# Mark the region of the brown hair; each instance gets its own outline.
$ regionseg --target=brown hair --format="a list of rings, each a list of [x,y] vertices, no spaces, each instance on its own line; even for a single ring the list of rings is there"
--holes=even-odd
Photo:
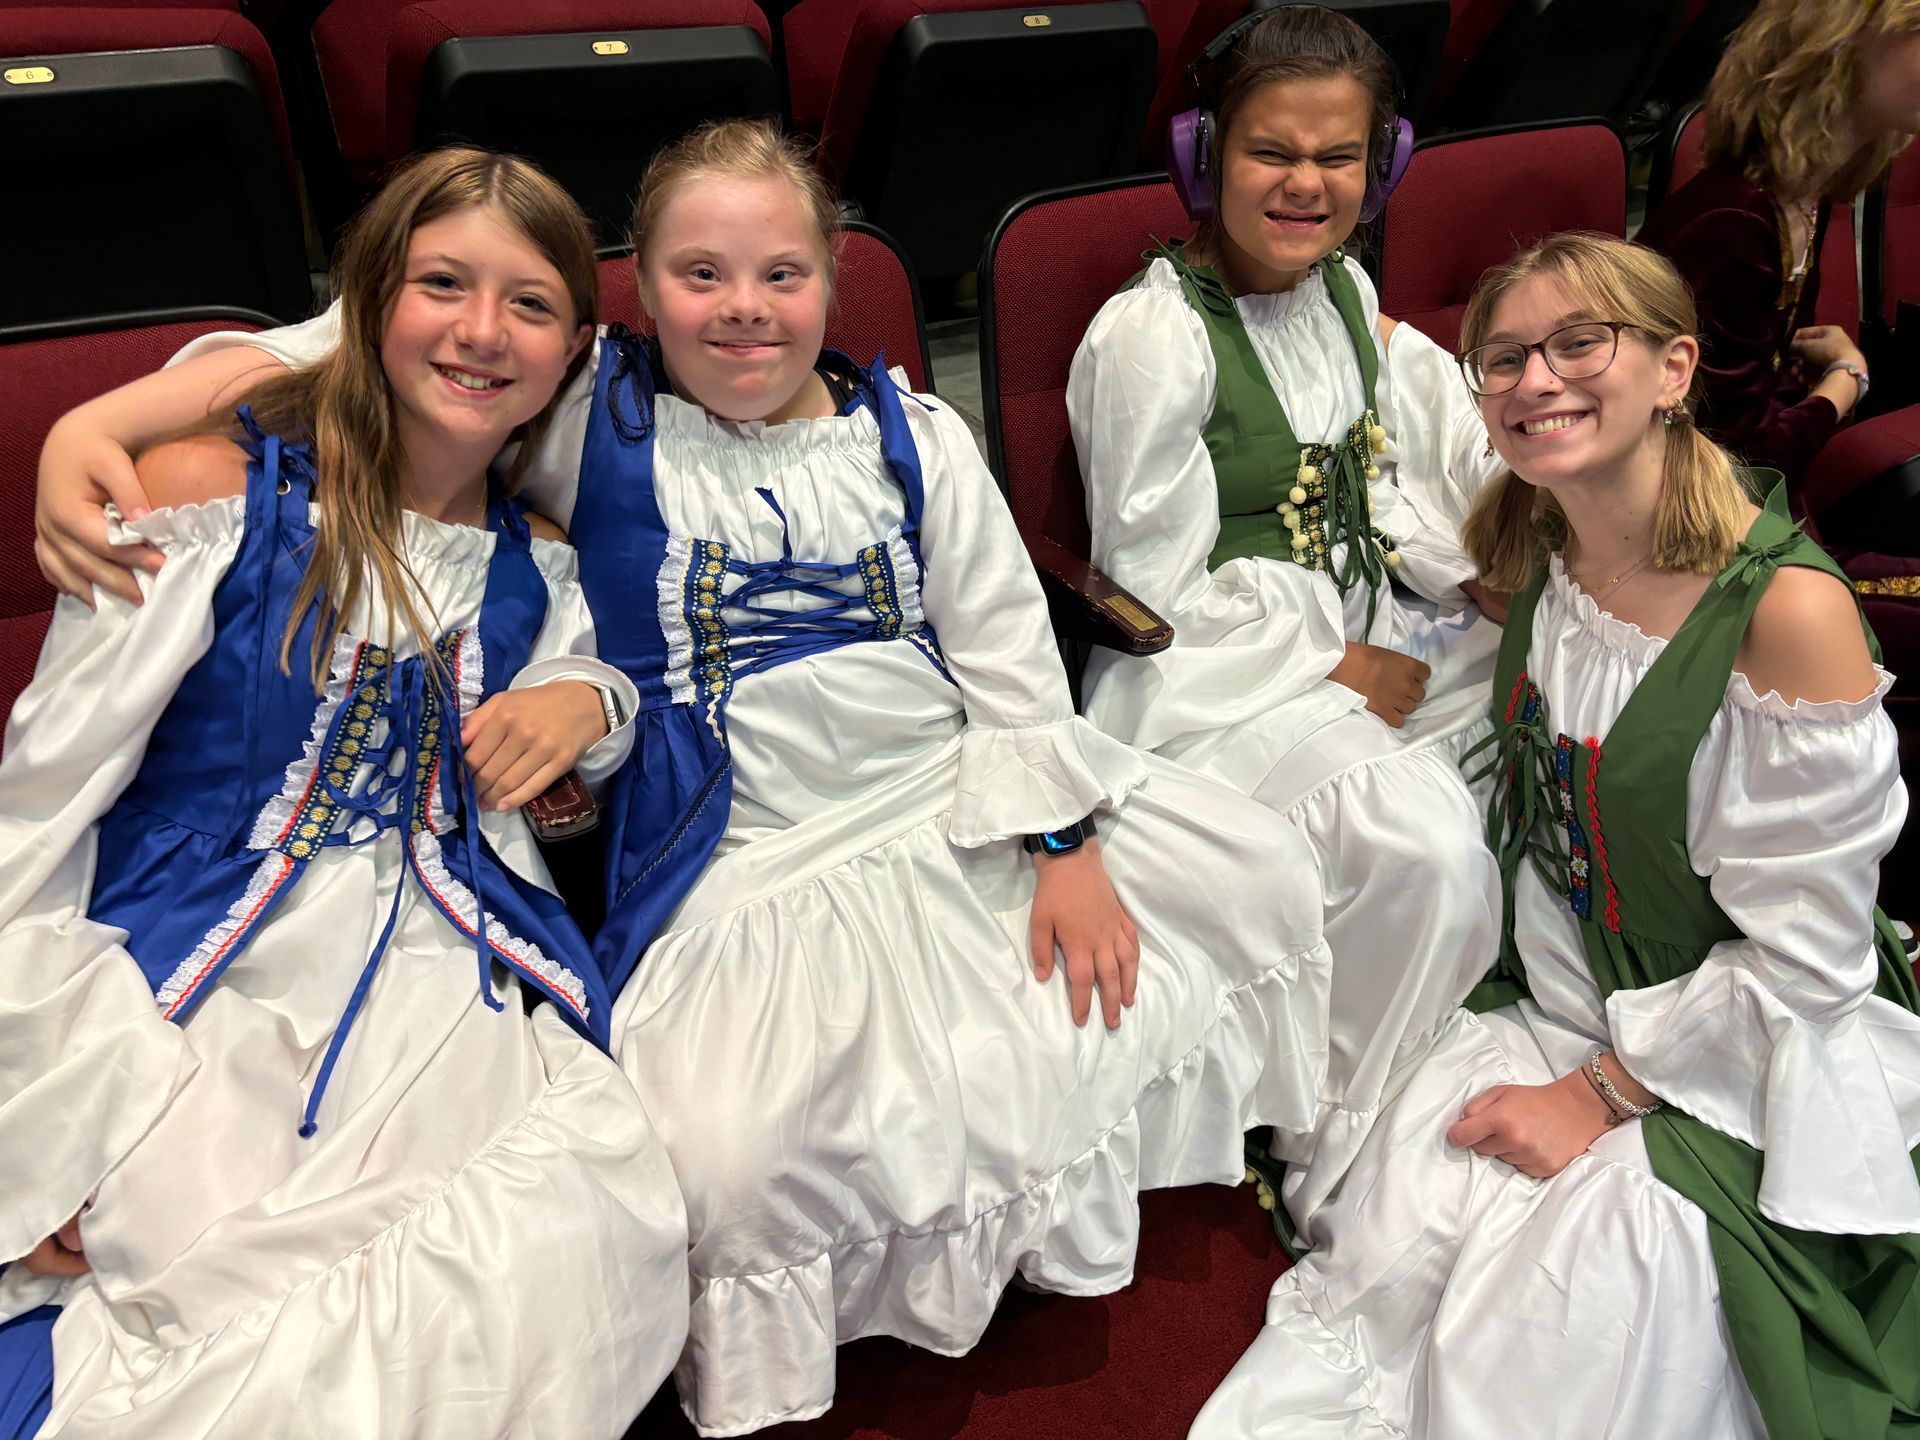
[[[294,636],[310,604],[318,608],[311,663],[316,689],[325,684],[332,649],[372,576],[385,603],[387,630],[392,635],[395,610],[426,649],[431,638],[400,546],[402,449],[380,352],[386,320],[403,281],[408,250],[415,229],[469,207],[490,206],[553,264],[565,284],[573,315],[561,318],[568,328],[595,322],[598,284],[591,231],[579,207],[564,189],[527,160],[458,146],[419,155],[399,168],[349,225],[337,254],[332,283],[340,305],[339,341],[320,362],[256,384],[242,398],[267,432],[305,436],[312,446],[319,520],[311,554],[281,646],[281,669],[288,674]],[[524,461],[551,420],[553,400],[517,432]],[[570,364],[555,399],[583,367],[590,347],[583,347]]]
[[[1865,58],[1889,36],[1920,31],[1920,0],[1763,0],[1732,37],[1712,79],[1706,100],[1704,154],[1709,165],[1740,171],[1759,186],[1788,198],[1821,197],[1845,203],[1867,187],[1912,137],[1908,135],[1876,136],[1855,144],[1849,113],[1861,98]]]
[[[629,233],[636,271],[642,271],[646,249],[675,190],[691,180],[715,176],[783,179],[791,184],[818,232],[825,257],[825,275],[830,299],[834,291],[840,248],[837,200],[803,143],[782,134],[772,121],[736,119],[707,123],[656,151],[644,174]]]
[[[1213,113],[1214,175],[1218,184],[1227,138],[1240,111],[1257,92],[1271,83],[1341,76],[1354,80],[1369,98],[1370,112],[1365,163],[1371,176],[1387,131],[1397,112],[1397,79],[1393,64],[1373,37],[1348,17],[1314,4],[1279,7],[1250,29],[1217,64],[1203,85],[1202,103]],[[1200,223],[1190,248],[1195,255],[1215,255],[1219,248],[1219,222],[1216,216]]]
[[[1628,322],[1634,330],[1621,336],[1621,344],[1649,342],[1657,349],[1696,330],[1695,308],[1685,285],[1669,261],[1648,248],[1600,233],[1567,232],[1544,239],[1482,276],[1464,315],[1460,343],[1462,353],[1484,343],[1497,303],[1520,283],[1535,279],[1557,280],[1587,316]],[[1729,562],[1745,529],[1749,494],[1731,456],[1688,421],[1666,428],[1662,486],[1654,520],[1651,560],[1659,569],[1714,574]],[[1463,539],[1484,581],[1492,588],[1515,592],[1531,582],[1547,551],[1563,548],[1569,535],[1565,515],[1549,491],[1530,485],[1509,470],[1480,492],[1463,527]]]

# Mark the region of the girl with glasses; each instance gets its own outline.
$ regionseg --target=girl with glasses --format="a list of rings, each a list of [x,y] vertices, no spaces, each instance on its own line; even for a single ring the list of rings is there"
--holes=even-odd
[[[1067,401],[1085,485],[1094,563],[1173,623],[1173,646],[1149,658],[1097,651],[1086,670],[1086,714],[1110,733],[1211,774],[1295,821],[1314,848],[1335,964],[1329,1075],[1311,1133],[1277,1137],[1291,1216],[1304,1228],[1352,1155],[1400,1065],[1476,979],[1494,945],[1497,878],[1456,762],[1485,716],[1484,690],[1498,630],[1466,596],[1478,586],[1457,527],[1491,468],[1486,435],[1446,354],[1425,337],[1380,315],[1372,283],[1346,249],[1365,209],[1377,207],[1397,134],[1392,63],[1358,24],[1316,6],[1275,10],[1236,39],[1203,86],[1209,137],[1195,142],[1213,180],[1214,210],[1189,243],[1156,248],[1137,281],[1096,315],[1072,364]]]
[[[1495,679],[1496,742],[1481,753],[1506,896],[1499,960],[1382,1117],[1321,1223],[1326,1242],[1275,1285],[1263,1332],[1195,1422],[1198,1440],[1277,1435],[1591,1437],[1895,1436],[1920,1420],[1920,1027],[1913,976],[1874,898],[1878,866],[1907,812],[1881,669],[1838,568],[1784,518],[1777,493],[1757,508],[1732,460],[1687,418],[1699,355],[1686,288],[1655,253],[1605,236],[1559,235],[1486,276],[1465,315],[1463,367],[1508,472],[1482,494],[1466,533],[1482,574],[1513,593]]]

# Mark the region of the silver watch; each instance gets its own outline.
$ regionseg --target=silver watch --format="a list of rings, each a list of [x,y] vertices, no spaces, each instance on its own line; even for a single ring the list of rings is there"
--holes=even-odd
[[[625,722],[621,710],[617,693],[612,687],[596,681],[587,681],[600,698],[608,734],[614,734]]]
[[[1823,370],[1821,378],[1839,371],[1844,371],[1852,377],[1857,387],[1856,406],[1865,400],[1870,388],[1870,381],[1867,372],[1860,366],[1848,361],[1840,360],[1832,363]]]

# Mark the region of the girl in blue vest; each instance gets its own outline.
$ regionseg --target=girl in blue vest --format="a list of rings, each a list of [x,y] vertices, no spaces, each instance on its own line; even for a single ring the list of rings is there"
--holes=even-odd
[[[1328,955],[1319,938],[1319,874],[1297,833],[1261,805],[1117,743],[1074,715],[1040,590],[1003,502],[958,413],[820,346],[833,283],[832,202],[803,156],[764,124],[731,123],[702,131],[658,156],[643,183],[634,236],[641,292],[659,339],[608,333],[589,382],[562,402],[554,435],[524,467],[542,505],[570,526],[602,649],[640,692],[634,757],[608,795],[611,907],[595,946],[615,985],[618,1052],[667,1142],[688,1201],[694,1278],[691,1338],[677,1376],[682,1403],[703,1434],[735,1434],[820,1413],[831,1403],[837,1342],[882,1333],[951,1354],[976,1342],[1009,1278],[1079,1295],[1113,1290],[1131,1279],[1141,1187],[1241,1178],[1243,1130],[1263,1120],[1292,1132],[1312,1122],[1325,1062]],[[313,330],[240,340],[294,359]]]
[[[1509,472],[1486,490],[1466,529],[1482,575],[1513,594],[1497,669],[1489,825],[1501,851],[1506,897],[1502,958],[1386,1110],[1321,1224],[1329,1241],[1275,1285],[1263,1332],[1195,1422],[1198,1440],[1277,1436],[1428,1437],[1875,1437],[1909,1436],[1920,1416],[1920,1027],[1913,975],[1875,900],[1878,867],[1908,811],[1881,671],[1839,569],[1786,520],[1779,493],[1758,509],[1730,460],[1688,418],[1699,353],[1691,301],[1676,272],[1654,252],[1600,235],[1559,235],[1488,274],[1465,314],[1462,366]]]
[[[1456,762],[1484,717],[1488,666],[1499,631],[1467,597],[1479,588],[1458,532],[1472,495],[1493,470],[1486,434],[1447,355],[1422,334],[1381,317],[1371,281],[1344,248],[1364,213],[1379,208],[1400,135],[1391,62],[1353,21],[1314,6],[1289,6],[1236,27],[1217,63],[1199,68],[1207,110],[1173,128],[1171,161],[1195,211],[1212,211],[1188,244],[1159,246],[1134,284],[1100,309],[1073,360],[1067,400],[1086,489],[1094,562],[1173,624],[1173,646],[1151,657],[1096,653],[1086,674],[1087,717],[1113,735],[1211,774],[1294,820],[1311,842],[1324,886],[1326,938],[1335,956],[1333,1058],[1312,1145],[1282,1145],[1290,1212],[1304,1229],[1343,1171],[1400,1067],[1477,977],[1494,947],[1496,876]]]
[[[663,1145],[608,1049],[611,996],[583,939],[552,894],[518,805],[575,762],[600,773],[620,763],[630,730],[609,739],[592,666],[593,629],[564,537],[489,481],[488,466],[510,435],[542,431],[560,386],[584,364],[596,292],[590,234],[575,204],[532,166],[475,150],[426,155],[392,178],[342,242],[340,339],[299,372],[261,366],[188,436],[145,453],[138,474],[155,509],[115,531],[165,556],[140,605],[60,603],[34,680],[12,711],[0,781],[0,1197],[0,1436],[618,1436],[667,1372],[686,1334],[685,1214]]]

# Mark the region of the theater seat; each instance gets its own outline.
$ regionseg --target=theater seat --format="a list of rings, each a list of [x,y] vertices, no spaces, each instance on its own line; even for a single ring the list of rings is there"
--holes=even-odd
[[[1049,595],[1056,629],[1064,639],[1149,654],[1172,643],[1172,627],[1088,563],[1089,533],[1079,464],[1072,444],[1065,397],[1071,360],[1097,310],[1144,266],[1143,253],[1158,239],[1188,236],[1193,227],[1170,182],[1155,174],[1058,190],[1028,197],[1009,210],[990,238],[980,273],[982,378],[988,458]]]
[[[1004,0],[805,0],[786,17],[790,84],[796,115],[820,114],[822,169],[866,218],[895,236],[925,283],[973,270],[985,235],[1010,201],[1038,189],[1118,174],[1133,167],[1154,85],[1157,45],[1148,14],[1138,0],[1068,0],[1039,7],[1008,8]]]
[[[309,313],[311,295],[285,111],[272,56],[259,32],[231,8],[87,7],[0,8],[0,174],[9,203],[0,239],[0,330],[192,305],[240,305],[296,321]]]
[[[1668,195],[1686,185],[1704,166],[1703,144],[1706,126],[1703,102],[1697,101],[1675,112],[1655,143],[1646,203],[1647,214],[1651,214]]]
[[[835,302],[828,316],[824,345],[842,351],[864,366],[884,353],[888,365],[904,368],[912,391],[933,394],[932,369],[919,290],[911,269],[890,238],[876,228],[858,221],[844,223]],[[652,325],[642,317],[630,251],[603,256],[599,263],[602,320],[651,333]]]
[[[1624,237],[1626,218],[1626,155],[1619,132],[1602,122],[1574,122],[1445,136],[1417,144],[1406,175],[1386,207],[1380,262],[1380,291],[1382,312],[1422,331],[1445,349],[1456,349],[1466,303],[1483,272],[1541,236],[1575,228]]]
[[[1325,8],[1342,13],[1366,29],[1393,61],[1402,88],[1402,113],[1418,128],[1422,125],[1441,69],[1451,17],[1449,0],[1324,0]],[[1280,8],[1283,0],[1199,0],[1170,54],[1163,43],[1161,76],[1148,119],[1141,160],[1150,166],[1164,163],[1162,149],[1167,121],[1195,104],[1198,98],[1186,81],[1186,72],[1207,45],[1247,13]]]
[[[313,46],[339,152],[348,174],[365,186],[416,147],[457,137],[532,157],[568,186],[592,216],[604,242],[617,243],[626,225],[638,177],[655,147],[705,119],[772,114],[779,108],[767,20],[750,0],[564,0],[535,6],[519,0],[333,0],[313,24]]]
[[[1871,189],[1866,196],[1862,251],[1866,310],[1870,339],[1868,349],[1878,393],[1899,400],[1920,400],[1920,149],[1912,147],[1896,158],[1884,183]]]
[[[52,611],[54,593],[41,577],[32,554],[34,489],[40,451],[50,426],[65,412],[104,392],[159,368],[174,352],[198,336],[218,330],[261,330],[278,324],[276,317],[252,311],[178,312],[134,328],[90,330],[75,328],[33,339],[0,343],[0,441],[0,722],[31,677]]]
[[[1483,127],[1596,115],[1622,126],[1647,93],[1681,26],[1684,11],[1672,0],[1455,0],[1453,35],[1448,46],[1451,85],[1437,107],[1439,121],[1450,127]]]

